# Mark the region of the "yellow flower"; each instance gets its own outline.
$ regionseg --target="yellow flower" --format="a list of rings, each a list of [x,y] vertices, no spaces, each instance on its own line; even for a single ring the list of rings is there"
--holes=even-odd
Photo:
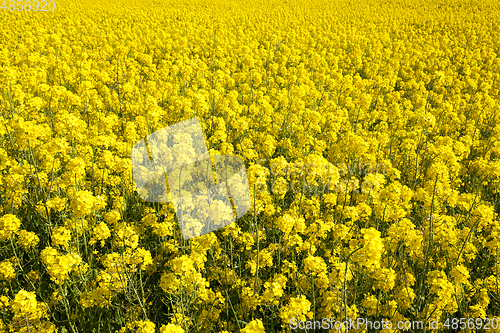
[[[122,247],[137,248],[139,240],[139,236],[136,229],[126,223],[122,223],[115,228],[116,235],[113,240],[113,243],[117,246]]]
[[[265,333],[265,330],[262,321],[259,319],[255,319],[248,323],[241,331],[241,333]]]
[[[69,243],[71,239],[71,231],[65,227],[63,225],[52,230],[52,245],[55,246],[60,246],[68,248],[69,247]]]
[[[6,240],[8,239],[19,230],[20,226],[21,226],[21,222],[15,215],[11,214],[6,214],[1,217],[0,218],[0,240]]]
[[[380,237],[381,233],[372,227],[370,228],[361,230],[361,234],[363,235],[363,239],[361,243],[363,247],[359,252],[355,254],[356,258],[361,261],[362,264],[370,270],[373,270],[380,267],[380,262],[382,254],[384,247],[383,243]]]
[[[463,283],[468,283],[469,273],[466,267],[462,265],[457,265],[451,270],[450,274],[454,281],[458,284]]]
[[[181,275],[188,274],[192,271],[194,270],[193,262],[191,258],[190,258],[185,255],[182,256],[174,259],[173,259],[170,264],[173,272],[177,275]]]
[[[52,280],[57,284],[62,284],[68,277],[71,272],[73,272],[82,261],[80,256],[76,254],[69,253],[61,256],[57,250],[51,247],[47,247],[41,251],[40,256],[43,262],[46,266]]]
[[[9,306],[10,302],[9,298],[7,296],[3,295],[1,296],[0,297],[0,309],[4,310]]]
[[[104,240],[109,239],[107,238],[111,237],[111,233],[106,223],[104,222],[100,222],[92,231],[92,237],[90,241],[89,240],[89,244],[93,245],[97,240],[101,240],[101,244],[104,244]]]
[[[165,325],[162,325],[160,329],[160,333],[184,333],[185,331],[181,326],[173,324],[169,324]]]
[[[279,217],[276,223],[277,223],[278,228],[282,231],[287,235],[291,233],[292,231],[297,232],[303,232],[305,229],[305,222],[303,218],[299,217],[294,217],[293,215],[287,214],[286,213]]]
[[[306,315],[310,319],[312,318],[312,314],[309,312],[311,305],[310,300],[309,302],[303,294],[299,297],[291,297],[288,305],[284,306],[280,309],[280,316],[285,324],[289,325],[292,318],[296,318],[297,320],[304,321],[306,320]]]
[[[104,214],[104,217],[105,221],[111,225],[115,225],[121,218],[121,214],[120,213],[118,210],[110,210],[110,211]]]
[[[322,274],[326,274],[327,272],[327,266],[323,259],[324,258],[319,257],[309,256],[304,260],[305,270],[305,272],[309,272],[316,276]]]
[[[16,277],[15,269],[14,268],[13,264],[9,261],[3,260],[5,261],[0,262],[0,278],[1,280],[5,280],[9,282]]]
[[[377,307],[379,303],[379,302],[375,296],[368,294],[370,295],[365,295],[365,297],[362,303],[363,307],[368,310],[366,314],[369,316],[373,316],[376,315],[377,311]]]
[[[75,218],[80,218],[90,214],[94,205],[95,198],[90,191],[85,190],[81,190],[76,192],[71,201],[70,206],[73,212]]]
[[[16,314],[25,314],[36,313],[37,308],[38,304],[36,300],[36,297],[34,293],[25,291],[26,290],[20,290],[16,295],[13,301],[10,302],[11,310]]]
[[[18,235],[17,242],[21,248],[22,247],[25,251],[32,247],[34,247],[38,244],[39,240],[39,237],[33,232],[28,231],[24,230],[21,230]]]
[[[140,333],[155,333],[155,327],[156,325],[150,321],[134,321],[130,326],[130,328],[134,328],[135,332]]]

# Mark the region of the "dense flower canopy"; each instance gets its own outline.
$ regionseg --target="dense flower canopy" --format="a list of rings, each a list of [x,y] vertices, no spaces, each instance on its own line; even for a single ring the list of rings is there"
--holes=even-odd
[[[382,332],[397,332],[396,322],[438,320],[442,332],[461,327],[450,318],[474,318],[467,328],[473,331],[489,317],[491,331],[497,331],[500,306],[498,287],[500,234],[500,9],[496,0],[323,0],[93,1],[55,0],[55,11],[9,11],[10,1],[0,19],[0,332],[289,332],[292,326],[326,319],[338,322],[360,318],[394,323]],[[156,130],[198,117],[211,155],[237,155],[245,161],[252,203],[249,213],[224,228],[186,241],[182,237],[173,204],[141,201],[132,172],[131,149],[137,142]],[[212,206],[206,213],[214,218],[221,206]],[[179,152],[165,150],[164,159]]]

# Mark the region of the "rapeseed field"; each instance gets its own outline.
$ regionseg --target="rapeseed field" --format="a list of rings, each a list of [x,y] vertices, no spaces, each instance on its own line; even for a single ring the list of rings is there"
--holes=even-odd
[[[286,0],[81,1],[55,0],[48,11],[34,10],[36,1],[5,1],[0,13],[0,332],[88,333],[275,332],[499,332],[500,162],[500,8],[497,0]],[[130,156],[134,145],[152,132],[194,117],[199,119],[210,155],[234,155],[244,159],[252,203],[248,213],[224,228],[187,240],[183,239],[173,204],[148,202],[139,197]]]

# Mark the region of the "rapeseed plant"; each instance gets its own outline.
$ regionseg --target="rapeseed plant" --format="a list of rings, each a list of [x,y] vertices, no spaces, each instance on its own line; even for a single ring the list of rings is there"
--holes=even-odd
[[[477,2],[412,0],[407,2],[298,0],[293,2],[261,1],[156,2],[86,1],[77,3],[61,0],[53,13],[15,13],[8,8],[0,20],[6,28],[0,54],[0,332],[290,332],[291,322],[353,319],[430,322],[439,318],[439,332],[451,331],[446,318],[474,318],[474,324],[461,331],[480,331],[478,319],[491,318],[491,330],[498,331],[499,285],[500,204],[499,43],[496,37],[500,13],[493,0]],[[131,151],[137,142],[158,130],[197,116],[210,155],[237,155],[245,161],[252,203],[248,214],[222,229],[184,241],[174,201],[153,203],[141,200],[149,195],[135,183],[150,174],[132,172]],[[194,134],[188,130],[160,150],[159,161],[167,163],[175,156],[180,165],[191,160],[186,156]],[[185,206],[215,220],[233,212],[221,201],[206,203],[185,199]],[[205,221],[191,220],[189,232],[199,233]],[[243,194],[235,182],[230,188]]]

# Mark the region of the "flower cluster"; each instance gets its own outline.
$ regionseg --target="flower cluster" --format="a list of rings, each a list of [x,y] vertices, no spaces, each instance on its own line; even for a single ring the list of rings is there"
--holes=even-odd
[[[3,29],[0,61],[0,332],[260,332],[290,332],[290,321],[355,319],[426,322],[456,317],[495,319],[499,315],[500,193],[500,42],[498,36],[500,13],[496,0],[402,1],[249,0],[165,1],[58,1],[55,15],[20,15],[10,11],[0,17]],[[213,164],[217,166],[217,155],[236,155],[244,160],[252,205],[246,215],[220,229],[234,212],[218,193],[208,202],[176,190],[176,181],[186,189],[207,189],[199,170],[184,178],[178,169],[138,190],[136,182],[148,182],[151,174],[133,169],[131,151],[144,138],[143,163],[156,151],[155,159],[167,164],[175,157],[182,164],[194,138],[191,128],[168,141],[148,142],[149,133],[197,117]],[[168,189],[163,202],[146,202],[156,186]],[[231,189],[243,195],[244,173],[232,179]],[[183,235],[206,229],[215,231],[184,240]]]

